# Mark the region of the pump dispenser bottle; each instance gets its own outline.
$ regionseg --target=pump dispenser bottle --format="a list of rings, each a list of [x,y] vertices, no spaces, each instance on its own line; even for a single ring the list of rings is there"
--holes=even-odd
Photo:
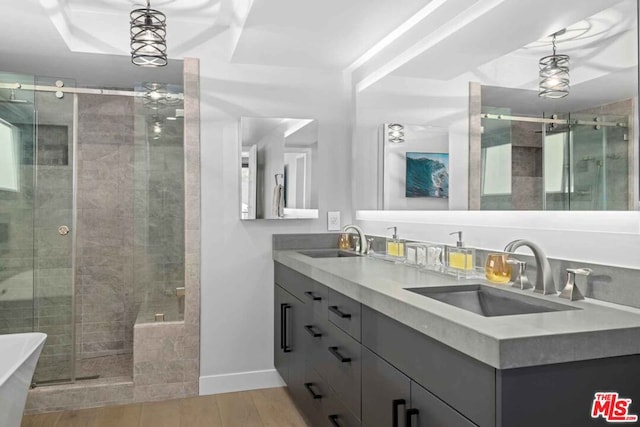
[[[446,258],[448,267],[453,270],[469,272],[474,270],[475,262],[475,249],[471,248],[465,247],[463,242],[462,231],[451,232],[450,235],[458,234],[458,239],[455,247],[447,246],[447,251]]]
[[[386,246],[387,246],[387,255],[390,256],[400,258],[404,258],[405,254],[405,244],[404,240],[398,239],[397,228],[398,227],[394,226],[393,227],[389,227],[386,229],[393,229],[393,233],[392,238],[388,238]]]

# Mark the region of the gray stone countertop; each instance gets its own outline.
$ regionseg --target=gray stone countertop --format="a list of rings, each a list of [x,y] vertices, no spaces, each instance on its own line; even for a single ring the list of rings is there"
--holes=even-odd
[[[640,354],[640,310],[592,299],[573,302],[551,295],[545,296],[528,291],[521,291],[505,285],[493,285],[481,279],[466,280],[369,257],[313,258],[301,254],[294,250],[273,250],[273,259],[355,300],[457,350],[498,369],[505,369],[634,354]],[[403,289],[415,287],[462,285],[471,283],[481,283],[544,300],[574,306],[580,310],[574,310],[507,316],[485,317]]]

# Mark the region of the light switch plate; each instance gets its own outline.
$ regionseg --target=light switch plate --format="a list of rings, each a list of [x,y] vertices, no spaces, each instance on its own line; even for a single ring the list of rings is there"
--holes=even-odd
[[[327,213],[327,230],[330,231],[338,231],[341,229],[340,212],[341,211],[333,211]]]

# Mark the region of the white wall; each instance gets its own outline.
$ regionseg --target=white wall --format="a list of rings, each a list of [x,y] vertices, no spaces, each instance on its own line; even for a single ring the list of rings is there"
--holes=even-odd
[[[322,232],[326,230],[326,211],[331,210],[342,211],[343,224],[350,223],[350,132],[348,126],[348,103],[341,74],[331,74],[308,70],[245,65],[230,65],[217,59],[214,44],[205,44],[189,54],[201,59],[202,231],[201,304],[201,394],[247,389],[279,384],[279,378],[273,369],[273,268],[271,248],[272,233]],[[320,220],[272,220],[240,221],[240,143],[238,137],[238,122],[241,116],[266,117],[291,117],[316,118],[319,122],[318,173]]]

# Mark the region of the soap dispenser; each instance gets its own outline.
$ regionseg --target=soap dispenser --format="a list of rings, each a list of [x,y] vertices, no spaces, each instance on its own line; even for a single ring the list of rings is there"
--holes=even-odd
[[[450,235],[458,234],[458,239],[455,247],[449,246],[446,247],[446,257],[447,267],[456,272],[473,272],[475,265],[475,249],[464,246],[462,231],[451,232]]]
[[[404,258],[405,254],[405,244],[404,240],[398,239],[397,228],[398,227],[394,226],[393,227],[389,227],[386,229],[393,229],[393,233],[392,238],[388,238],[386,243],[387,255],[398,258]]]

